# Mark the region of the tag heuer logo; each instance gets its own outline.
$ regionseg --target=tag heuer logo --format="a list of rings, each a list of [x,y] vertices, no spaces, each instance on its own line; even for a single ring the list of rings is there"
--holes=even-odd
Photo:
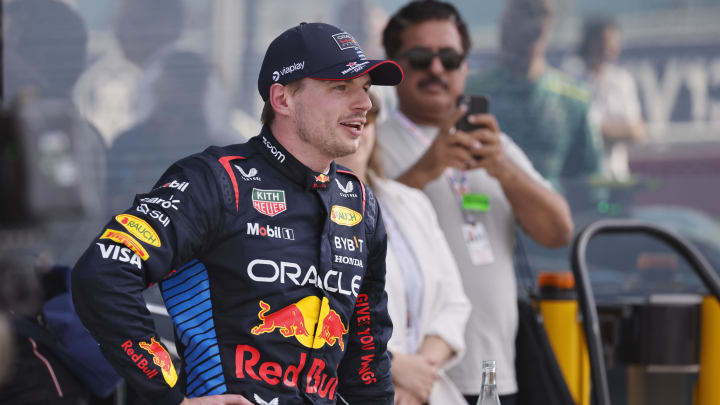
[[[252,195],[253,206],[258,212],[272,217],[287,210],[287,206],[285,200],[285,195],[284,190],[265,190],[253,188]]]

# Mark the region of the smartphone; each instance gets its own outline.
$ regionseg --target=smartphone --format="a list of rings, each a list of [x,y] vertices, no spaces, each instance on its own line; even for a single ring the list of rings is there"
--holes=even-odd
[[[468,106],[467,112],[458,121],[455,126],[457,130],[468,132],[482,127],[482,125],[477,125],[469,123],[468,118],[469,115],[484,113],[489,113],[489,100],[487,96],[483,95],[459,95],[457,102],[457,106],[464,104]]]

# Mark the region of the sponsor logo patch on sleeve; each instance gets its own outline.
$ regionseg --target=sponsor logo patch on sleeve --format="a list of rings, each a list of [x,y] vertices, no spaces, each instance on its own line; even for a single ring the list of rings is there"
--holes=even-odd
[[[178,377],[170,356],[163,346],[152,337],[149,343],[140,341],[139,346],[153,356],[153,363],[160,367],[163,376],[167,384],[172,388],[176,384]]]
[[[122,214],[115,217],[116,221],[120,223],[127,230],[141,241],[154,246],[159,247],[161,246],[161,242],[155,230],[145,221],[132,215]]]
[[[145,260],[149,259],[150,256],[140,243],[130,235],[124,232],[119,231],[111,229],[106,229],[99,239],[108,239],[113,241],[117,243],[123,244],[136,254],[142,259]]]

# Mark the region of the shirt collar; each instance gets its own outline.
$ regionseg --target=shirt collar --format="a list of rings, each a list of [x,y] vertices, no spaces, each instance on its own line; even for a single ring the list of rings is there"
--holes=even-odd
[[[322,190],[329,188],[330,182],[335,175],[336,166],[334,161],[331,162],[330,167],[327,174],[316,172],[312,170],[300,162],[279,143],[268,126],[263,126],[260,134],[254,137],[249,141],[267,160],[271,165],[275,167],[284,175],[307,190],[317,189]]]

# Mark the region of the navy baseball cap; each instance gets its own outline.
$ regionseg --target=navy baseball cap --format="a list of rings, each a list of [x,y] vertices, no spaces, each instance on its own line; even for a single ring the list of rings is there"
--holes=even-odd
[[[257,89],[265,102],[269,97],[270,87],[275,83],[286,85],[294,81],[307,77],[320,80],[349,80],[369,73],[373,85],[398,85],[404,76],[399,64],[389,60],[368,60],[357,42],[352,35],[332,25],[321,23],[302,23],[289,29],[273,40],[266,52],[260,71]]]

